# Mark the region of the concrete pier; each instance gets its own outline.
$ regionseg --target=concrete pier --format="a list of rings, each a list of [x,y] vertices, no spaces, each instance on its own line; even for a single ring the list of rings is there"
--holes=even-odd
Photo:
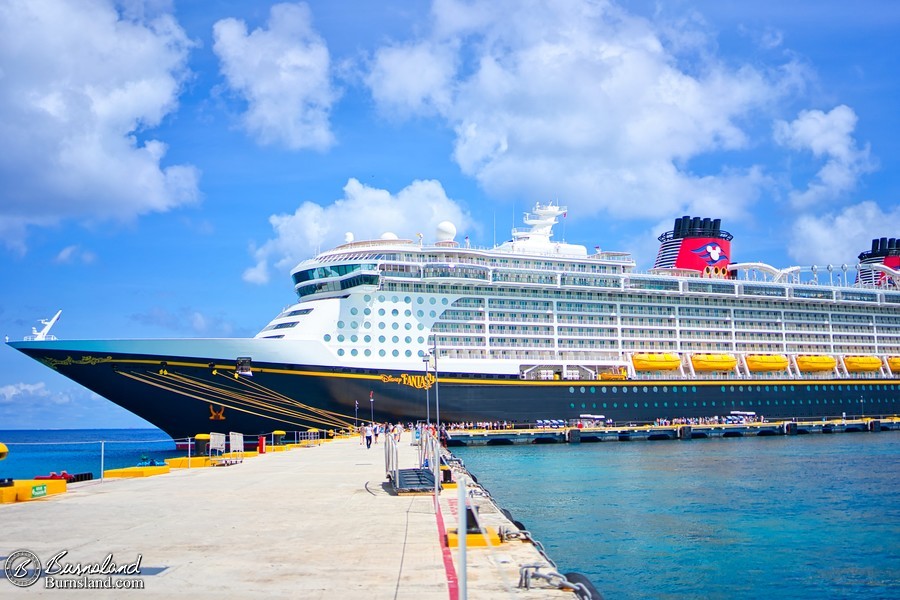
[[[367,450],[356,438],[333,440],[316,447],[264,454],[231,466],[181,469],[153,477],[86,482],[70,485],[66,493],[38,500],[0,505],[0,564],[16,550],[27,549],[40,559],[46,571],[51,557],[66,552],[55,564],[100,569],[103,562],[125,565],[138,563],[140,574],[111,577],[122,586],[141,580],[143,598],[223,598],[264,596],[268,598],[408,598],[418,600],[455,598],[458,592],[460,567],[456,549],[448,548],[440,533],[456,527],[457,489],[444,490],[437,515],[432,495],[395,495],[385,475],[385,457],[382,444]],[[546,571],[552,567],[531,543],[511,539],[493,547],[470,547],[466,555],[468,598],[576,598],[574,594],[534,578],[531,590],[517,588],[521,564],[541,564]],[[0,574],[0,594],[59,595],[59,590],[49,589],[46,574],[29,587],[16,587]],[[492,502],[475,494],[481,523],[496,527],[516,529]],[[417,467],[417,452],[406,432],[399,447],[400,466]],[[123,597],[123,590],[99,589],[93,593],[112,598]],[[104,575],[86,575],[90,579],[104,579]]]

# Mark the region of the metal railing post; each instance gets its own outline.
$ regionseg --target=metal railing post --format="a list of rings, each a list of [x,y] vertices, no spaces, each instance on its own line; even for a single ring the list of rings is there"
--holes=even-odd
[[[100,445],[101,443],[100,472],[100,478],[102,483],[104,477],[104,471],[105,449],[105,441],[101,440]]]

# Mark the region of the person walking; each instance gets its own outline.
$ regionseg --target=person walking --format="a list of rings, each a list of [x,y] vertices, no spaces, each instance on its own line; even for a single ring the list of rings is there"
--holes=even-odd
[[[367,449],[371,449],[372,442],[373,438],[373,424],[368,424],[365,428],[365,433],[366,445]]]

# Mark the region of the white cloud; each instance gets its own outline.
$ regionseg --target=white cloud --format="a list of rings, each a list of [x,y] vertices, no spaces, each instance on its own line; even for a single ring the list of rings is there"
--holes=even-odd
[[[0,7],[0,137],[5,145],[0,157],[0,181],[4,182],[4,200],[0,207],[0,232],[7,247],[25,252],[28,227],[52,225],[66,219],[98,221],[109,219],[128,220],[147,212],[164,211],[197,200],[198,171],[190,165],[162,166],[167,146],[154,139],[138,140],[138,135],[154,127],[177,107],[177,95],[187,74],[186,61],[191,43],[170,14],[158,14],[145,22],[121,17],[110,0],[95,0],[76,3],[11,1]]]
[[[329,73],[330,59],[327,46],[313,28],[309,8],[304,4],[277,4],[271,8],[267,29],[259,28],[248,34],[246,24],[238,19],[222,19],[214,25],[214,50],[221,62],[221,69],[230,88],[247,102],[247,109],[242,118],[244,128],[262,144],[280,144],[292,149],[309,148],[323,151],[333,145],[334,137],[330,129],[329,111],[337,95],[332,88]]]
[[[244,281],[260,284],[268,282],[270,265],[282,271],[287,270],[321,250],[326,250],[344,242],[346,233],[352,233],[356,240],[379,239],[384,232],[391,232],[403,239],[415,239],[420,232],[426,241],[433,241],[437,225],[444,220],[451,221],[461,233],[470,223],[470,217],[459,204],[448,198],[439,181],[415,181],[395,195],[386,190],[369,187],[351,178],[344,187],[344,197],[325,207],[306,201],[292,214],[272,215],[269,220],[276,236],[257,248],[252,249],[256,264],[244,272]]]
[[[55,262],[62,264],[69,264],[78,262],[84,264],[92,264],[96,259],[96,255],[91,251],[82,249],[79,245],[71,245],[62,249],[56,256]]]
[[[21,383],[9,384],[0,386],[0,404],[6,404],[11,405],[20,402],[24,399],[35,398],[47,398],[51,396],[50,392],[46,387],[45,383],[41,382],[35,384]]]
[[[800,265],[856,264],[859,253],[871,249],[871,239],[879,237],[896,237],[900,229],[900,206],[894,206],[892,210],[885,212],[875,202],[868,201],[846,207],[837,212],[815,215],[802,215],[793,223],[789,253]]]
[[[420,39],[389,44],[374,53],[367,82],[378,105],[394,114],[440,114],[457,133],[453,156],[463,172],[476,178],[490,194],[534,200],[560,197],[584,216],[605,211],[620,217],[662,217],[698,209],[698,204],[727,204],[726,210],[738,215],[758,197],[758,185],[766,179],[752,166],[706,174],[691,172],[689,161],[712,152],[748,149],[751,143],[744,123],[772,105],[806,76],[794,62],[766,72],[747,65],[730,66],[714,59],[714,43],[694,20],[658,24],[629,14],[612,3],[575,0],[520,2],[515,0],[479,1],[437,0],[433,3],[431,31]]]
[[[229,337],[236,331],[234,325],[229,321],[223,318],[204,314],[196,310],[185,308],[174,311],[159,307],[155,307],[145,312],[131,315],[132,319],[139,323],[178,332],[189,332],[195,335],[200,335],[208,337]]]
[[[857,120],[855,112],[845,105],[839,105],[827,113],[819,110],[802,111],[793,122],[776,121],[774,135],[777,142],[794,150],[812,152],[814,157],[827,159],[805,191],[792,191],[790,196],[793,206],[801,208],[808,207],[836,199],[842,194],[855,188],[860,176],[875,169],[875,161],[871,159],[868,147],[859,149],[853,136]]]

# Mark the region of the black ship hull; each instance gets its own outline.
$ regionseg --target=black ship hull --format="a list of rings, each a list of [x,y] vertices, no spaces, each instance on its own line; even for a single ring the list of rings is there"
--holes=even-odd
[[[237,431],[248,435],[313,428],[335,430],[350,428],[360,421],[418,421],[440,417],[441,422],[501,422],[520,426],[546,419],[573,421],[585,414],[600,415],[616,423],[650,423],[660,419],[723,417],[735,412],[750,413],[771,420],[895,415],[900,412],[900,382],[889,379],[818,379],[614,380],[532,381],[510,376],[441,372],[436,383],[433,374],[328,366],[256,362],[242,373],[236,365],[211,357],[79,352],[33,343],[12,343],[14,347],[165,431],[174,439],[192,437],[198,433]]]

